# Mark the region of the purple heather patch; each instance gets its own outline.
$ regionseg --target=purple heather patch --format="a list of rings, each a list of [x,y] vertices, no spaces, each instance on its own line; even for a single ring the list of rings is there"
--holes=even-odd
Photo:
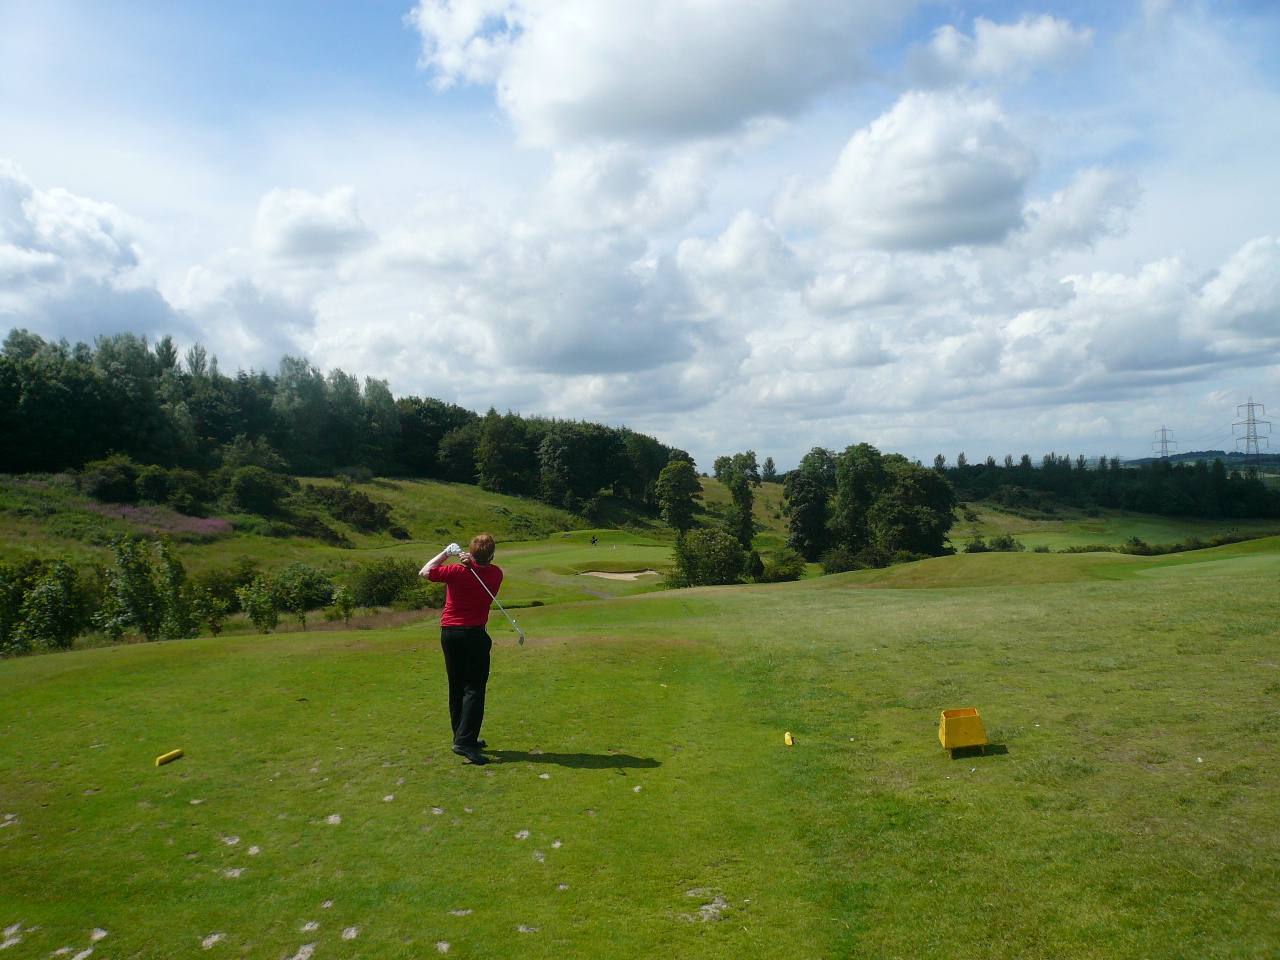
[[[162,508],[126,505],[112,505],[91,503],[84,505],[91,511],[138,526],[147,528],[149,532],[161,533],[178,536],[215,537],[230,532],[231,526],[227,521],[217,518],[202,518],[183,515]]]

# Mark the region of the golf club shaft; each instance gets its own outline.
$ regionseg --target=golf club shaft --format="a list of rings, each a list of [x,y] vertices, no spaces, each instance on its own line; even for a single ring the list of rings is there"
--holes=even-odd
[[[468,565],[474,575],[499,609],[509,621],[520,636],[521,643],[525,641],[525,636],[512,617],[509,615],[493,593],[484,582],[474,567]]]

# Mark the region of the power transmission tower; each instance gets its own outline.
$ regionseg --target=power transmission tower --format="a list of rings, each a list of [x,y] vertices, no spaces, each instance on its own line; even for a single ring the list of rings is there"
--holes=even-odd
[[[1170,439],[1171,431],[1166,427],[1162,426],[1159,430],[1155,432],[1156,438],[1152,443],[1153,450],[1158,445],[1160,448],[1160,459],[1167,459],[1172,446],[1176,451],[1177,442]]]
[[[1233,434],[1237,435],[1237,448],[1243,439],[1245,446],[1246,462],[1257,466],[1261,455],[1260,444],[1265,444],[1269,449],[1269,439],[1259,434],[1259,427],[1266,428],[1263,432],[1269,434],[1271,422],[1258,418],[1258,413],[1265,414],[1264,404],[1254,402],[1251,396],[1246,404],[1237,406],[1237,416],[1243,416],[1243,419],[1232,423]],[[1244,427],[1246,432],[1240,437],[1235,428]]]

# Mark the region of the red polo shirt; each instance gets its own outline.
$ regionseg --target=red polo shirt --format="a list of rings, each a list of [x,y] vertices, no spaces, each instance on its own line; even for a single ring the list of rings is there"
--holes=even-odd
[[[428,579],[434,582],[444,582],[447,588],[446,602],[441,618],[441,626],[483,626],[487,624],[491,603],[490,592],[496,597],[503,578],[503,570],[492,564],[483,566],[476,564],[449,563],[428,570]]]

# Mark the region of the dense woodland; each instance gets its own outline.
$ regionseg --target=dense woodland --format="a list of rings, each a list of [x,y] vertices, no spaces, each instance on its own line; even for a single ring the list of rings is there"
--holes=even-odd
[[[326,375],[303,358],[283,357],[276,375],[255,371],[224,375],[199,344],[180,355],[170,336],[149,345],[147,338],[125,333],[97,338],[94,345],[49,342],[25,330],[12,330],[0,354],[0,473],[53,472],[78,468],[116,453],[142,464],[208,473],[222,467],[230,453],[243,459],[245,449],[279,456],[281,469],[296,475],[330,475],[339,470],[422,477],[479,485],[494,492],[538,498],[572,510],[583,510],[603,489],[635,502],[652,504],[659,472],[674,458],[692,461],[688,454],[625,428],[489,411],[485,416],[434,398],[394,397],[385,381],[357,378],[337,369]]]
[[[1167,460],[1147,461],[1136,467],[1103,457],[1092,468],[1083,456],[1072,458],[1049,453],[1037,466],[1026,454],[1018,461],[1007,455],[1002,464],[990,457],[984,463],[968,464],[961,453],[955,466],[948,467],[940,454],[934,466],[951,481],[961,501],[984,501],[1028,514],[1051,514],[1060,506],[1116,509],[1170,516],[1213,518],[1280,518],[1280,491],[1268,485],[1252,470],[1229,469],[1222,459],[1171,462]]]

